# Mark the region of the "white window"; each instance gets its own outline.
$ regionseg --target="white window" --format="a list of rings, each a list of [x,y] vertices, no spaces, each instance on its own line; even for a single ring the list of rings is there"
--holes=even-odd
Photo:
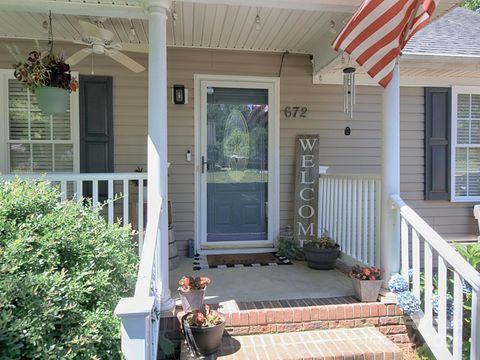
[[[451,193],[452,201],[480,201],[480,87],[452,87],[452,164],[452,186]]]
[[[79,172],[79,154],[78,117],[78,93],[73,94],[67,111],[65,114],[45,115],[40,110],[34,93],[25,88],[22,83],[13,78],[11,69],[0,72],[0,97],[3,101],[3,110],[0,115],[0,143],[3,155],[0,161],[0,172],[5,173],[64,173]]]

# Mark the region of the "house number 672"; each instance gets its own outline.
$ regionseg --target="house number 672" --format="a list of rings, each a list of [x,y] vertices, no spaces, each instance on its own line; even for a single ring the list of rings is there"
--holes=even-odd
[[[305,118],[307,117],[306,114],[308,110],[307,107],[291,106],[293,107],[288,106],[283,109],[285,117],[289,118],[294,117],[292,118],[302,117],[300,118]]]

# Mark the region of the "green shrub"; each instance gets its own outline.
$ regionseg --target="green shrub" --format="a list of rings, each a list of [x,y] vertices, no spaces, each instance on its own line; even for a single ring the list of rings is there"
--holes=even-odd
[[[131,230],[117,225],[108,225],[96,210],[75,201],[57,202],[59,191],[44,182],[33,183],[17,180],[10,182],[0,182],[0,359],[121,359],[119,321],[112,313],[120,297],[127,295],[133,287],[136,273],[137,259],[133,247]]]

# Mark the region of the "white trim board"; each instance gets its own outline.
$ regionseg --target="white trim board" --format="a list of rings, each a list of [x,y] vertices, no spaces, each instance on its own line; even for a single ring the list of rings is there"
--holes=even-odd
[[[264,88],[269,90],[269,103],[268,140],[269,144],[268,159],[269,163],[268,208],[268,241],[261,242],[265,247],[254,247],[256,252],[273,252],[280,230],[280,206],[279,202],[280,194],[280,185],[279,181],[280,163],[279,149],[280,143],[280,79],[276,77],[260,77],[194,74],[194,122],[195,144],[194,185],[195,190],[194,207],[194,233],[196,250],[201,254],[216,253],[227,253],[233,250],[237,253],[246,252],[252,252],[251,242],[219,242],[207,244],[203,249],[201,244],[206,244],[206,205],[206,182],[202,171],[202,155],[206,154],[206,145],[202,139],[206,139],[205,126],[202,126],[202,109],[206,104],[206,92],[201,89],[210,86]]]
[[[451,160],[450,168],[451,168],[450,174],[451,178],[450,184],[451,188],[450,190],[451,202],[480,202],[480,196],[455,196],[456,182],[456,159],[457,137],[457,112],[458,94],[480,94],[480,86],[453,86],[451,93],[452,98],[451,101]],[[480,147],[480,145],[475,145],[476,148]],[[468,167],[468,161],[467,164]],[[468,168],[467,171],[468,174]]]

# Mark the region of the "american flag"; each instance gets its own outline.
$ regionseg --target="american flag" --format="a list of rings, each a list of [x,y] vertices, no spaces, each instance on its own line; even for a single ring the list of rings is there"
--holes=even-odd
[[[370,76],[382,86],[386,87],[391,80],[396,59],[407,42],[414,34],[427,24],[440,0],[365,0],[334,41],[332,45],[333,49],[337,51],[342,50],[366,70]]]

